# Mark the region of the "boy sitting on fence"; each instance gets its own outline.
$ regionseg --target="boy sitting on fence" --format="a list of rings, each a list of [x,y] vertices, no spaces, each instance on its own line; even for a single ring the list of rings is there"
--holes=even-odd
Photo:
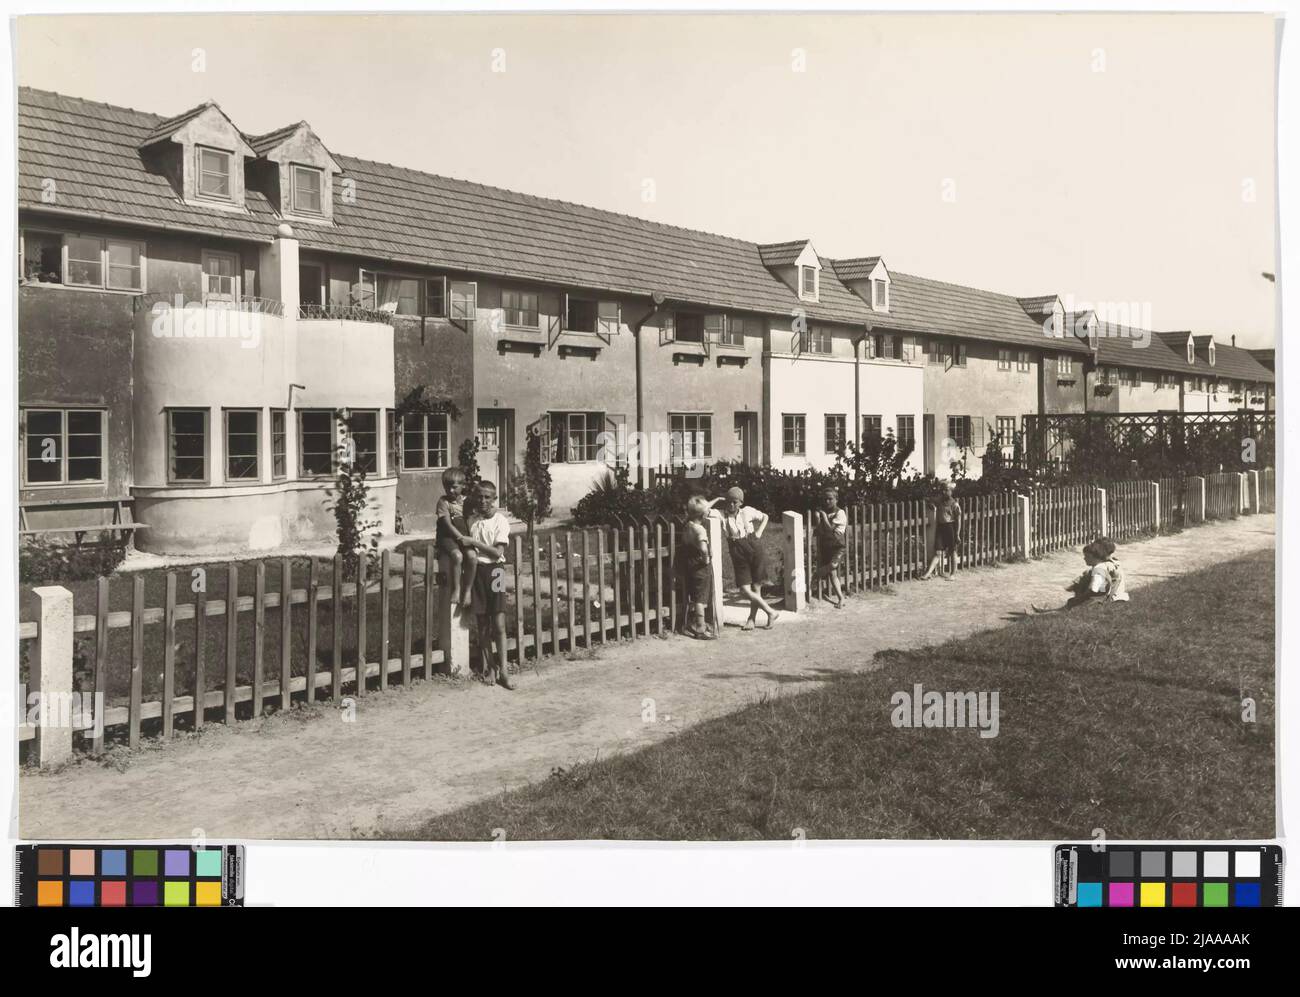
[[[494,681],[509,690],[516,687],[508,671],[505,609],[506,605],[506,577],[505,554],[510,535],[509,519],[497,508],[497,488],[493,483],[485,481],[479,484],[475,492],[474,515],[469,525],[468,545],[476,551],[480,563],[474,576],[473,603],[477,618],[478,642],[484,680],[490,683]],[[495,656],[492,648],[495,640]]]
[[[823,507],[813,513],[818,545],[818,579],[829,579],[834,598],[834,608],[843,608],[844,596],[839,571],[847,545],[847,512],[838,507],[838,494],[836,488],[826,488],[822,494]]]
[[[465,515],[465,501],[466,475],[460,467],[451,467],[442,473],[443,494],[435,506],[436,524],[436,542],[438,551],[450,560],[449,583],[454,598],[463,608],[471,605],[474,580],[478,558],[476,549],[468,542],[469,529]]]

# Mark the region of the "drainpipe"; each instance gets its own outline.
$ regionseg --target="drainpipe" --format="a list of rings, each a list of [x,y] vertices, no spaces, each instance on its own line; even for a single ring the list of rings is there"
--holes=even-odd
[[[855,355],[854,360],[855,367],[854,376],[854,442],[857,447],[861,446],[860,432],[861,428],[861,398],[860,369],[861,354],[867,337],[872,334],[872,326],[871,322],[864,322],[864,331],[854,338]]]
[[[644,447],[644,395],[643,372],[643,340],[642,331],[644,324],[659,311],[666,299],[664,293],[656,291],[651,296],[651,304],[649,310],[634,322],[629,323],[635,342],[635,427],[638,441],[637,482],[640,487],[645,487],[647,482]]]

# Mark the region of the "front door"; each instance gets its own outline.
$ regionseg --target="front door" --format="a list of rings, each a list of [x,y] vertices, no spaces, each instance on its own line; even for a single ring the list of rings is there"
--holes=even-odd
[[[299,267],[299,290],[300,304],[304,306],[319,307],[323,305],[323,272],[320,266],[302,263]]]
[[[480,409],[478,414],[477,435],[479,446],[478,459],[479,473],[483,480],[492,482],[500,491],[505,480],[505,416],[500,410]]]
[[[935,423],[933,414],[923,414],[923,448],[924,474],[935,474]]]
[[[736,452],[740,460],[747,464],[752,465],[758,463],[757,443],[757,412],[734,412],[734,428]]]

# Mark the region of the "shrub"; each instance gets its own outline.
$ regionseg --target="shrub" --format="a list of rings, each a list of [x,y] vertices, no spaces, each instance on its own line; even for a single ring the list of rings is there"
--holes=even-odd
[[[524,466],[511,475],[507,484],[505,505],[513,514],[527,523],[531,538],[537,521],[546,517],[551,511],[551,478],[549,466],[542,461],[541,453],[542,437],[535,429],[529,429],[527,439]]]
[[[20,581],[31,584],[53,583],[90,580],[111,575],[125,558],[126,546],[124,541],[86,545],[61,542],[38,536],[29,536],[22,539],[19,550],[19,563]]]

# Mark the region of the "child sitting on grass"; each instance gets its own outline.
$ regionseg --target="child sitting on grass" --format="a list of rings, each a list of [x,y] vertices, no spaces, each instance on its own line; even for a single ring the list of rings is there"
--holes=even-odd
[[[819,565],[817,579],[829,579],[834,599],[832,606],[843,609],[844,597],[839,570],[847,545],[847,512],[838,507],[838,494],[836,488],[826,488],[822,495],[823,507],[814,512],[813,519],[817,537]]]
[[[493,483],[485,481],[479,484],[475,492],[474,515],[466,542],[478,553],[479,566],[474,579],[473,602],[477,618],[477,635],[484,680],[490,683],[495,682],[510,690],[516,687],[509,673],[506,655],[506,576],[505,553],[510,537],[509,519],[497,509],[497,488]]]
[[[690,617],[684,632],[697,639],[710,640],[715,638],[706,625],[706,610],[712,594],[712,575],[709,536],[706,520],[710,511],[710,503],[701,496],[693,496],[686,503],[687,521],[681,545],[685,583],[690,610]]]
[[[460,467],[450,467],[442,474],[443,494],[435,506],[436,524],[436,542],[439,552],[449,558],[450,570],[448,581],[453,597],[463,607],[470,607],[478,557],[474,546],[468,542],[470,530],[465,516],[466,475]]]
[[[1123,572],[1114,556],[1116,546],[1109,538],[1098,538],[1084,547],[1082,552],[1087,568],[1065,589],[1073,595],[1058,611],[1065,610],[1096,602],[1126,602],[1129,598],[1125,585]]]

